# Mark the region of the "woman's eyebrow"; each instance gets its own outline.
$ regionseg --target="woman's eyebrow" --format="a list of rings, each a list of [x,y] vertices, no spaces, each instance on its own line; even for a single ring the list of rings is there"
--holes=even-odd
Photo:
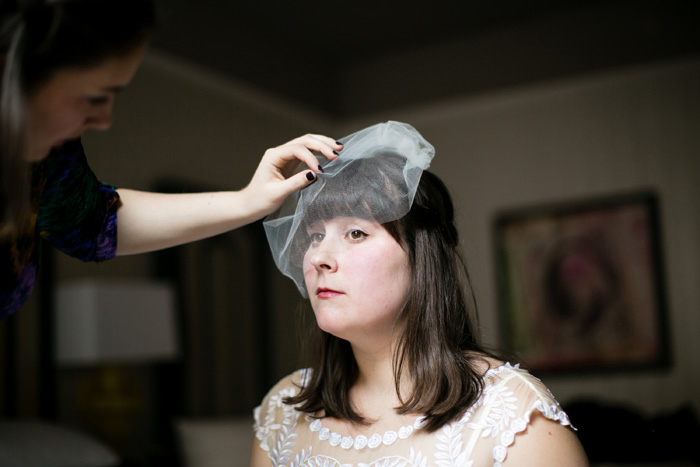
[[[309,224],[307,224],[305,228],[306,228],[307,231],[312,230],[316,230],[322,227],[323,227],[324,223],[319,221]]]

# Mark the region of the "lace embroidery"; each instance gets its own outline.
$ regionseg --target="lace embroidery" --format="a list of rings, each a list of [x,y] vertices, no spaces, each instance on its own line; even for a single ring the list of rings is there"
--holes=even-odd
[[[490,434],[494,438],[500,430],[499,443],[493,449],[494,467],[502,467],[502,463],[507,456],[507,448],[514,443],[516,435],[526,430],[533,412],[538,411],[548,419],[559,423],[563,426],[568,426],[576,430],[571,424],[567,415],[560,406],[549,389],[545,388],[547,395],[556,403],[547,405],[540,399],[536,400],[532,406],[525,412],[523,417],[509,419],[508,417],[513,417],[518,406],[513,404],[518,401],[511,390],[506,392],[504,386],[489,386],[484,390],[491,389],[491,397],[492,409],[487,420],[491,422],[481,434],[485,437]],[[499,372],[502,368],[517,371],[525,371],[519,369],[519,365],[513,366],[507,363],[498,368]],[[529,377],[540,383],[540,380],[528,373]],[[476,424],[472,424],[472,428],[482,428],[476,426]],[[487,377],[492,369],[485,373]],[[484,399],[484,404],[488,403]]]
[[[464,424],[458,422],[444,425],[436,435],[437,439],[441,442],[436,444],[437,451],[434,455],[436,459],[436,465],[439,467],[452,467],[457,466],[472,467],[474,461],[468,460],[469,451],[462,449],[463,443],[462,432]]]
[[[327,427],[323,427],[321,419],[311,417],[310,415],[306,415],[306,419],[309,423],[309,429],[313,432],[317,432],[319,441],[328,441],[331,446],[339,446],[345,449],[353,448],[357,450],[360,450],[366,447],[375,448],[383,444],[387,446],[391,445],[398,439],[405,439],[425,425],[425,417],[421,416],[416,419],[412,425],[401,426],[398,431],[389,430],[384,433],[383,436],[377,433],[368,438],[364,435],[359,435],[354,438],[350,436],[343,436],[336,432],[331,432]]]
[[[529,410],[525,412],[525,417],[515,418],[510,424],[501,434],[498,444],[493,449],[494,467],[502,467],[502,463],[507,456],[507,448],[513,444],[517,434],[526,430],[530,422],[531,415],[534,411],[538,411],[544,416],[549,419],[559,423],[563,426],[569,426],[576,431],[576,428],[571,425],[567,415],[559,406],[558,404],[545,407],[541,400],[537,400]]]
[[[505,363],[496,368],[491,368],[485,372],[483,379],[484,380],[491,376],[495,375],[505,370],[520,370],[520,364],[513,365],[509,362],[505,362]]]
[[[356,467],[427,467],[427,457],[425,457],[419,452],[417,453],[411,448],[408,459],[400,456],[389,456],[380,458],[369,463],[358,463]],[[295,458],[289,467],[354,467],[354,464],[343,464],[334,457],[323,455],[311,456],[312,447],[308,452],[303,450]],[[463,467],[471,467],[470,463]]]
[[[482,396],[475,406],[487,406],[491,408],[485,421],[476,423],[473,422],[466,425],[475,430],[481,430],[481,437],[496,437],[499,432],[501,432],[510,424],[511,418],[515,417],[515,412],[518,408],[517,403],[518,399],[509,388],[500,386],[486,386]]]

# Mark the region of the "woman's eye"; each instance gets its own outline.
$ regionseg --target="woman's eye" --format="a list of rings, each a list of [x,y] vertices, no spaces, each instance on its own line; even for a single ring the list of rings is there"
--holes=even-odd
[[[89,104],[93,106],[97,106],[102,105],[107,103],[109,99],[109,97],[105,96],[95,96],[93,97],[89,97],[88,100]]]
[[[367,236],[367,234],[360,230],[353,230],[348,233],[349,238],[352,240],[359,240]]]
[[[324,234],[316,232],[317,233],[310,233],[309,238],[311,245],[316,245],[320,243],[323,239],[324,238]]]

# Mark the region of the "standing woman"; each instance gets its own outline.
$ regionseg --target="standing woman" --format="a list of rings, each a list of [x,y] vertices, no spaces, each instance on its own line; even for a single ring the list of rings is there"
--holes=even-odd
[[[333,160],[342,146],[329,138],[318,135],[307,135],[266,151],[250,183],[241,191],[168,195],[121,189],[99,182],[87,164],[80,137],[87,128],[106,130],[111,126],[112,108],[116,94],[128,85],[142,60],[154,22],[153,0],[0,0],[0,199],[0,319],[16,311],[29,296],[37,274],[40,243],[45,240],[65,253],[85,261],[101,261],[120,255],[152,251],[215,235],[252,222],[275,210],[290,193],[311,183],[320,169],[311,151],[318,152]],[[312,169],[288,178],[283,175],[283,168],[297,159],[308,163]]]

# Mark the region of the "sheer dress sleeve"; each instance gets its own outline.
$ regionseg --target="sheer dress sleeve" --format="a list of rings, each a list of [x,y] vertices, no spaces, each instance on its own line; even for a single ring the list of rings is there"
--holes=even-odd
[[[297,394],[301,383],[307,370],[299,370],[284,378],[273,387],[264,398],[260,406],[255,408],[254,415],[255,422],[254,427],[256,437],[260,443],[260,447],[274,457],[284,462],[285,452],[290,449],[286,440],[293,436],[297,420],[300,414],[291,406],[283,403],[284,398]]]
[[[499,368],[490,370],[485,376],[485,386],[483,394],[475,406],[470,409],[471,414],[467,425],[473,432],[476,449],[490,448],[493,454],[494,466],[498,467],[506,459],[508,449],[515,441],[516,436],[526,430],[534,413],[538,412],[548,419],[573,429],[568,417],[547,387],[538,379],[516,365],[505,364]]]

